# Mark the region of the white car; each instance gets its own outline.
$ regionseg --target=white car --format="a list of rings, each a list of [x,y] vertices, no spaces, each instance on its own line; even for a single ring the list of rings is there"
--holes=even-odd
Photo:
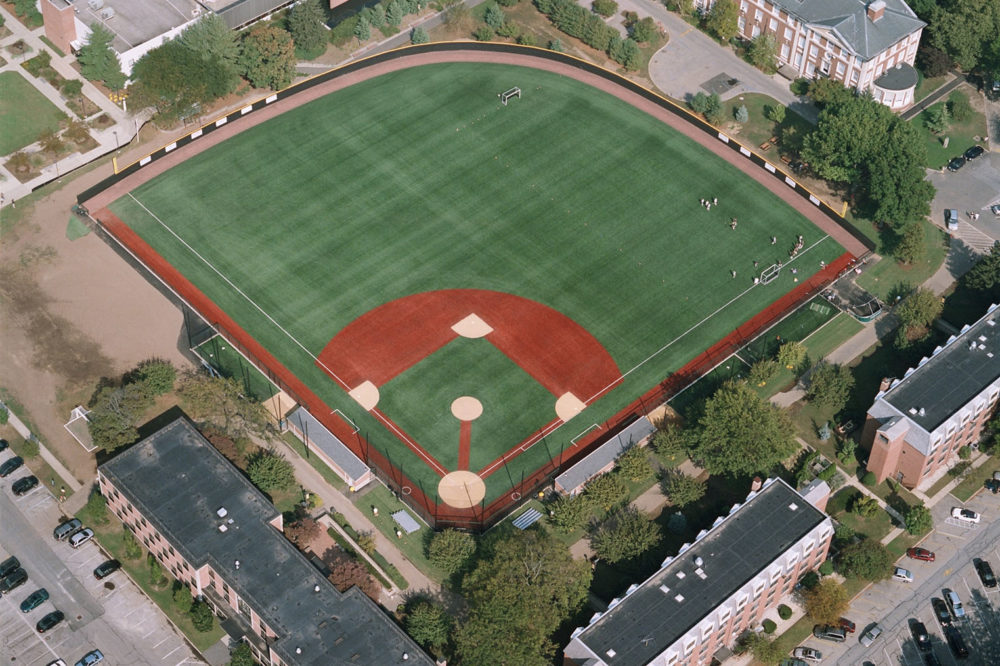
[[[813,662],[820,662],[822,659],[822,654],[820,651],[813,648],[805,647],[796,647],[793,651],[792,656],[795,658]]]
[[[69,545],[75,549],[93,538],[94,534],[93,530],[89,528],[86,528],[75,533],[69,538]]]
[[[912,572],[904,568],[896,567],[893,574],[893,579],[899,581],[908,583],[913,582],[914,578]]]
[[[859,640],[860,644],[864,647],[870,647],[883,632],[883,630],[880,625],[876,624],[863,633]]]
[[[980,523],[981,518],[980,514],[972,510],[959,507],[954,507],[951,511],[951,516],[956,519],[965,522],[975,524]]]

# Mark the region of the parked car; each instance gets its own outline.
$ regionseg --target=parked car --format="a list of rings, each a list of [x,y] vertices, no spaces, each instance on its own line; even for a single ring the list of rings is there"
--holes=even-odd
[[[19,456],[15,456],[4,462],[0,467],[0,478],[5,478],[11,474],[23,465],[23,459]]]
[[[975,145],[966,150],[963,156],[966,161],[971,161],[979,157],[984,154],[985,150],[981,145]]]
[[[924,548],[916,547],[907,549],[906,554],[909,558],[922,561],[931,562],[935,562],[935,553]]]
[[[993,214],[997,216],[1000,216],[1000,203],[996,204],[990,205],[990,209]]]
[[[82,527],[82,523],[78,518],[73,518],[60,524],[54,529],[53,534],[54,538],[58,541],[64,540]]]
[[[846,632],[841,628],[830,625],[816,625],[813,630],[813,634],[816,638],[836,642],[844,642],[846,639]]]
[[[981,519],[981,515],[973,510],[959,507],[953,507],[951,511],[951,516],[957,520],[973,524],[978,524]]]
[[[20,605],[20,609],[22,613],[27,613],[36,608],[50,598],[46,589],[42,588],[30,594]]]
[[[952,619],[950,611],[943,599],[935,598],[930,599],[935,616],[943,628],[951,625]]]
[[[874,624],[862,634],[859,640],[860,644],[865,647],[869,647],[882,635],[883,631],[882,627],[878,624]]]
[[[910,622],[911,632],[920,652],[929,652],[932,648],[930,638],[925,625],[921,622],[914,620]]]
[[[22,568],[18,568],[2,579],[0,579],[0,593],[6,594],[27,582],[28,578],[27,572]]]
[[[845,617],[841,617],[838,621],[838,626],[846,632],[849,633],[854,633],[856,630],[856,624],[852,621]]]
[[[895,580],[908,583],[913,582],[914,578],[912,572],[904,568],[896,567],[893,574],[892,578]]]
[[[949,161],[947,168],[949,171],[956,172],[964,166],[966,161],[965,161],[964,157],[958,156]]]
[[[118,560],[112,559],[104,562],[96,567],[93,572],[96,579],[101,580],[121,568],[121,564]]]
[[[800,659],[786,658],[780,662],[779,666],[809,666],[808,663]]]
[[[992,569],[990,564],[986,561],[978,558],[973,561],[978,575],[985,588],[997,588],[997,580]]]
[[[957,594],[953,591],[949,589],[944,589],[942,590],[945,601],[952,616],[956,619],[961,618],[965,616],[964,608]]]
[[[95,649],[89,652],[74,665],[77,666],[92,666],[104,660],[104,657],[100,650]]]
[[[945,638],[954,656],[959,659],[964,659],[969,656],[969,652],[966,646],[960,631],[955,626],[949,626],[944,629]]]
[[[85,528],[75,533],[69,538],[70,547],[77,548],[93,538],[94,534],[93,530],[89,528]]]
[[[6,439],[0,438],[0,453],[8,448],[9,448],[9,443]]]
[[[933,652],[928,652],[922,655],[923,661],[924,666],[942,666],[940,661]]]
[[[19,560],[13,556],[0,563],[0,579],[4,578],[21,566]]]
[[[985,490],[988,490],[994,494],[1000,493],[1000,480],[994,479],[987,479],[984,483]],[[1000,215],[1000,213],[997,214]]]
[[[813,662],[820,662],[822,659],[822,654],[820,651],[813,648],[805,647],[797,647],[793,650],[792,657]]]
[[[58,659],[49,663],[45,666],[67,666],[66,662],[62,659]]]
[[[44,633],[55,627],[65,619],[65,615],[62,611],[56,610],[47,614],[41,618],[36,625],[36,630],[40,633]]]
[[[12,491],[17,496],[23,496],[39,484],[38,478],[33,475],[31,475],[17,480],[12,485]]]

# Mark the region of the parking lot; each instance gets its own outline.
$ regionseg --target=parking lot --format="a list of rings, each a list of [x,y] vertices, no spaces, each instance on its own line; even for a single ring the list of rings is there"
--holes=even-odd
[[[914,582],[906,583],[890,579],[871,586],[853,602],[847,616],[857,623],[857,633],[849,636],[846,643],[838,644],[811,638],[803,644],[823,651],[825,663],[837,663],[918,666],[925,664],[924,656],[918,649],[910,628],[910,621],[916,620],[924,624],[931,639],[931,650],[942,665],[981,664],[985,666],[1000,664],[1000,588],[987,589],[982,584],[973,565],[974,559],[980,558],[990,562],[995,572],[1000,570],[1000,497],[981,492],[964,505],[950,497],[934,506],[935,529],[920,545],[936,554],[935,562],[923,562],[904,557],[898,564],[914,573]],[[931,598],[942,598],[944,588],[954,590],[966,610],[966,617],[954,621],[970,653],[968,659],[957,660],[945,640],[944,632],[932,609]],[[978,524],[963,523],[950,516],[953,506],[962,506],[980,513],[983,520]],[[860,645],[859,636],[876,621],[884,631],[868,649]]]
[[[23,467],[0,482],[0,561],[13,554],[28,573],[28,581],[0,599],[0,650],[5,662],[35,666],[44,666],[59,658],[71,665],[92,649],[101,649],[109,666],[141,664],[161,666],[204,663],[176,631],[155,605],[119,570],[101,581],[95,579],[93,569],[108,558],[93,540],[74,550],[66,541],[56,542],[51,533],[62,517],[58,503],[48,488],[39,485],[20,498],[12,494],[11,484],[31,472]],[[66,620],[44,634],[39,634],[34,627],[41,617],[56,608],[66,614]],[[39,588],[45,588],[51,597],[29,613],[22,613],[18,607],[26,597]],[[13,456],[8,450],[0,453],[0,464]]]

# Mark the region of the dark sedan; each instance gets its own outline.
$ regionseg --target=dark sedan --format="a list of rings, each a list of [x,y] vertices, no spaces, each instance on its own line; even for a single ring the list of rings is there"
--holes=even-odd
[[[943,628],[952,625],[952,618],[949,610],[943,599],[942,599],[936,597],[931,599],[932,606],[935,616]]]
[[[0,466],[0,478],[7,477],[23,465],[23,460],[20,456],[16,456],[9,459]]]
[[[12,491],[17,496],[22,496],[38,486],[39,483],[38,478],[32,475],[17,480],[12,485]]]
[[[27,582],[28,578],[27,572],[22,568],[18,568],[9,574],[0,581],[0,592],[5,594],[10,592],[14,589]]]
[[[928,652],[932,648],[929,635],[925,626],[922,622],[912,620],[910,626],[911,632],[920,652]]]
[[[976,159],[984,154],[985,150],[982,146],[977,145],[969,148],[964,154],[965,160],[970,161]]]
[[[122,567],[118,560],[112,559],[113,560],[108,560],[97,566],[93,572],[95,577],[100,580],[108,576]]]
[[[44,633],[52,629],[64,620],[66,615],[61,611],[57,610],[49,613],[42,617],[36,625],[36,630],[40,633]]]
[[[20,609],[22,613],[27,613],[36,608],[50,598],[46,589],[42,588],[30,594],[20,605]]]
[[[965,165],[966,161],[963,157],[955,157],[948,163],[947,168],[949,171],[956,172],[960,169]]]
[[[981,559],[974,560],[974,565],[978,575],[985,588],[997,588],[997,580],[992,569],[990,564],[986,561]]]

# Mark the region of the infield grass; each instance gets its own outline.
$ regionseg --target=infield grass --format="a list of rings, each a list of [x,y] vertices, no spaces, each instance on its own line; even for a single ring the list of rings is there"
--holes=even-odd
[[[358,423],[365,437],[433,498],[439,475],[354,402],[315,362],[315,357],[345,325],[376,306],[413,293],[446,288],[478,288],[510,293],[553,307],[582,325],[606,347],[627,379],[568,423],[486,479],[488,502],[559,453],[592,424],[600,424],[752,316],[844,252],[838,244],[751,178],[674,130],[612,96],[557,74],[506,65],[452,63],[422,66],[373,78],[282,114],[184,162],[110,205],[111,209],[323,399]],[[517,446],[521,423],[512,430],[473,427],[473,460]],[[765,266],[788,259],[788,249],[801,233],[806,248],[777,281],[754,287],[751,278]],[[453,394],[414,384],[410,397],[385,395],[407,409],[427,396],[437,405]],[[548,411],[526,406],[529,396],[509,400],[504,422]],[[435,457],[457,449],[455,436],[420,443]],[[496,94],[517,84],[525,93],[503,107]],[[441,381],[457,381],[462,369],[449,359]],[[495,392],[509,379],[505,376],[484,378]],[[701,197],[720,199],[710,212],[698,203]],[[390,416],[402,423],[426,416]]]

